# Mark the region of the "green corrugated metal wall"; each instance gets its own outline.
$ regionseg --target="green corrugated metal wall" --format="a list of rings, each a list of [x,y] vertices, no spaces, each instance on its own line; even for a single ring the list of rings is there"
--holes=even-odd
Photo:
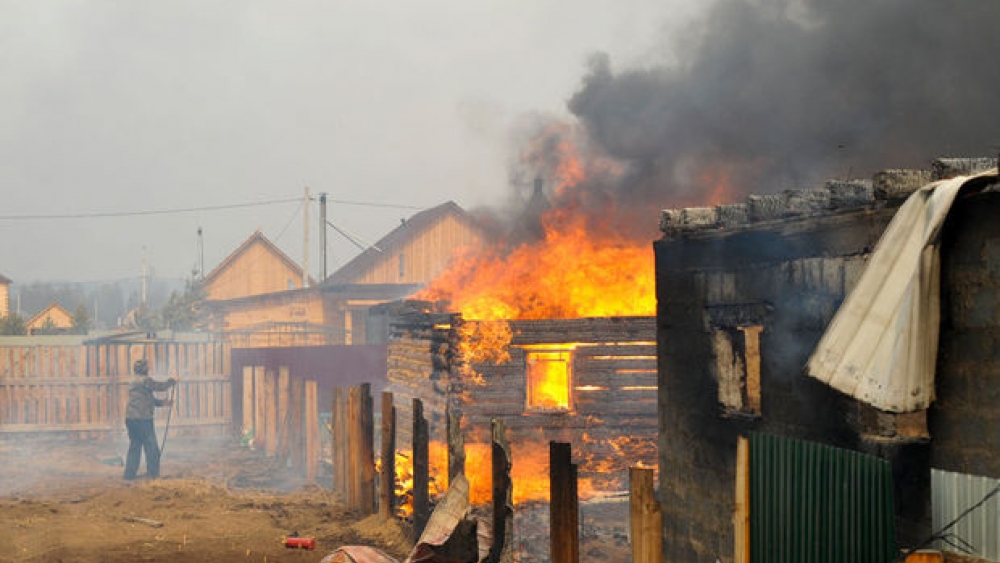
[[[848,450],[782,437],[753,433],[750,437],[750,546],[752,563],[889,563],[895,555],[892,476],[889,465],[885,460]]]

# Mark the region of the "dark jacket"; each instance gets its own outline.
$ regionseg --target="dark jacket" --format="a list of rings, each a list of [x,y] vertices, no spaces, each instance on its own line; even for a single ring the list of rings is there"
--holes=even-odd
[[[165,401],[154,396],[154,392],[161,392],[170,389],[176,382],[172,379],[160,382],[147,375],[135,375],[130,383],[126,419],[153,419],[155,407],[164,405]]]

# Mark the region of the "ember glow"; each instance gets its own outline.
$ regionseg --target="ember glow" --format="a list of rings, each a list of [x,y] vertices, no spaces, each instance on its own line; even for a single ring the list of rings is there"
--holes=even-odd
[[[555,349],[545,346],[526,347],[527,355],[527,408],[534,410],[565,411],[571,409],[570,397],[571,381],[571,348],[561,347]]]

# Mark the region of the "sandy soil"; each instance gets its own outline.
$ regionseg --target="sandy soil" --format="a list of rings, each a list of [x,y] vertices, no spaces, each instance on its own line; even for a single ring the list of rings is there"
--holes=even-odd
[[[412,547],[397,522],[381,523],[377,517],[362,518],[348,512],[329,490],[305,482],[261,453],[221,441],[196,443],[180,438],[166,447],[160,479],[122,480],[123,444],[0,442],[0,563],[57,562],[163,562],[184,561],[243,562],[318,561],[341,545],[370,545],[402,560]],[[314,551],[284,548],[283,538],[295,533],[316,539],[317,547]]]

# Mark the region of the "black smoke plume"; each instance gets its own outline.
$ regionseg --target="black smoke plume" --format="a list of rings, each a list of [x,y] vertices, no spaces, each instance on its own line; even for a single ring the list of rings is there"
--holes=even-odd
[[[831,178],[865,178],[884,168],[927,168],[933,158],[945,156],[992,156],[1000,152],[1000,1],[992,0],[757,0],[719,0],[694,24],[668,39],[676,63],[642,68],[615,69],[606,55],[594,55],[579,90],[569,99],[569,107],[585,128],[589,143],[624,165],[614,190],[627,194],[629,200],[666,205],[698,202],[715,183],[727,182],[730,196],[816,186]]]

